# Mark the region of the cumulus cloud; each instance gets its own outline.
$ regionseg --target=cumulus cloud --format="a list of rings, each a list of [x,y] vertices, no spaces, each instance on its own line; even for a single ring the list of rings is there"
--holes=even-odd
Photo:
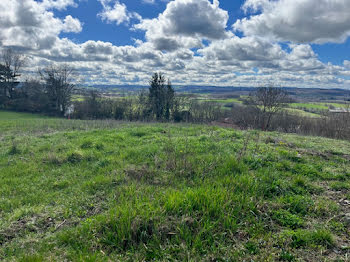
[[[78,33],[82,31],[82,26],[79,20],[75,18],[71,17],[73,16],[67,15],[69,16],[66,16],[63,22],[62,29],[63,32],[67,32]]]
[[[350,69],[350,61],[346,60],[344,60],[344,66],[349,69]]]
[[[255,35],[267,37],[280,41],[290,41],[296,43],[307,43],[344,42],[350,34],[350,5],[348,0],[256,0],[248,0],[243,4],[243,9],[247,12],[253,14],[248,18],[244,18],[237,21],[232,27],[236,30],[242,31],[246,36]]]
[[[37,2],[33,0],[5,0],[0,2],[0,45],[7,46],[19,47],[27,49],[47,49],[53,46],[58,36],[62,32],[70,32],[77,33],[82,30],[82,26],[79,20],[69,15],[62,19],[55,17],[53,12],[47,10],[44,4],[45,2]]]
[[[135,19],[141,20],[141,16],[138,14],[134,12],[129,12],[125,4],[121,3],[117,0],[98,0],[102,3],[103,8],[102,12],[101,12],[97,15],[100,16],[102,20],[107,22],[110,23],[115,23],[118,25],[125,22],[125,23],[129,23],[129,21],[133,18],[137,18]]]
[[[177,84],[226,85],[236,85],[257,86],[263,83],[274,82],[280,85],[306,87],[321,86],[334,87],[346,87],[350,82],[347,78],[350,74],[350,62],[345,60],[343,64],[338,66],[321,62],[309,43],[290,43],[283,45],[274,40],[281,39],[270,33],[254,35],[249,34],[239,38],[227,29],[228,13],[220,8],[219,0],[173,0],[168,3],[164,12],[153,19],[142,19],[135,13],[130,12],[122,0],[99,0],[103,5],[106,12],[105,21],[117,24],[130,24],[135,17],[141,21],[131,28],[145,32],[145,39],[134,39],[134,45],[117,46],[109,42],[94,40],[78,43],[66,38],[62,38],[61,32],[82,32],[82,24],[78,19],[68,15],[62,18],[55,17],[56,10],[63,10],[69,6],[75,6],[78,1],[68,0],[0,0],[0,48],[5,47],[22,48],[31,59],[27,70],[33,69],[36,65],[44,66],[52,62],[64,62],[78,68],[88,83],[121,84],[129,83],[144,84],[148,82],[150,74],[156,71],[164,71]],[[283,0],[248,0],[244,6],[245,11],[253,14],[247,21],[274,10],[273,1],[276,5]],[[293,0],[298,5],[307,0]],[[340,0],[334,0],[334,5],[340,4]]]
[[[52,9],[63,10],[67,8],[69,6],[77,7],[77,5],[75,2],[75,0],[43,0],[41,4],[45,9]]]
[[[236,36],[231,38],[219,41],[214,42],[206,48],[199,50],[199,52],[209,59],[224,61],[230,61],[234,62],[239,61],[270,61],[283,58],[285,54],[281,47],[277,44],[273,44],[263,39],[254,37],[248,37],[240,38]]]
[[[223,39],[231,35],[226,31],[226,27],[229,16],[227,11],[223,10],[219,7],[219,1],[215,0],[212,4],[209,0],[176,0],[167,4],[165,11],[158,16],[158,18],[142,20],[139,24],[135,25],[133,28],[146,31],[146,39],[154,44],[154,47],[159,50],[169,51],[173,51],[181,47],[201,47],[201,39],[208,39],[210,40]]]

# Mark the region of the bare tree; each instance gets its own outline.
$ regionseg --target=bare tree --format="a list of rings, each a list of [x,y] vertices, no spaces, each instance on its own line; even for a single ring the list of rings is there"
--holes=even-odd
[[[267,87],[260,87],[252,94],[250,96],[248,100],[248,104],[254,106],[259,114],[260,123],[262,130],[266,130],[270,127],[271,121],[274,115],[281,111],[285,104],[288,98],[287,92],[281,88],[270,86]]]
[[[43,69],[39,70],[40,77],[45,83],[45,88],[48,96],[52,104],[53,110],[59,114],[63,116],[70,105],[73,92],[75,88],[74,82],[77,76],[77,73],[75,69],[65,64],[65,65],[58,66],[52,65]]]
[[[27,58],[23,55],[15,53],[12,49],[6,49],[2,54],[1,59],[2,57],[2,63],[0,63],[0,81],[1,95],[5,97],[12,98],[13,96],[15,86],[18,84],[18,78],[20,75],[20,70],[23,66]]]

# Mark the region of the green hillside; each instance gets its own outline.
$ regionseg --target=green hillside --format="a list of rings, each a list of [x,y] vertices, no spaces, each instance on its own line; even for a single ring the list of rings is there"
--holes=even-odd
[[[13,113],[0,112],[0,261],[252,261],[347,261],[350,250],[350,142],[322,138],[253,131],[241,131],[213,126],[195,125],[125,123],[113,121],[89,121],[50,119],[23,114],[13,117]]]

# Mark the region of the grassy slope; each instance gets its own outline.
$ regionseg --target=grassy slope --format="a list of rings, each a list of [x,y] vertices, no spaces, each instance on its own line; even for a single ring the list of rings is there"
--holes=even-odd
[[[286,261],[303,260],[328,261],[346,259],[349,255],[349,227],[343,215],[350,212],[346,199],[350,200],[350,142],[273,133],[245,132],[215,127],[202,126],[155,124],[132,124],[98,121],[74,121],[51,119],[46,120],[21,114],[17,120],[5,120],[8,113],[1,112],[0,117],[0,260],[45,261],[49,260],[98,261],[153,260],[206,261],[225,260]]]

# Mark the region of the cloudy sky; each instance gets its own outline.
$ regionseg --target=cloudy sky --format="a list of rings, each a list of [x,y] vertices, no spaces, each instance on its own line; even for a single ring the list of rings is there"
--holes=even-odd
[[[247,86],[256,86],[272,83],[281,86],[337,88],[350,88],[350,0],[100,0],[0,0],[0,49],[10,47],[26,54],[29,58],[26,68],[27,72],[52,63],[67,63],[79,69],[81,76],[86,84],[146,84],[153,72],[162,71],[176,84]]]

